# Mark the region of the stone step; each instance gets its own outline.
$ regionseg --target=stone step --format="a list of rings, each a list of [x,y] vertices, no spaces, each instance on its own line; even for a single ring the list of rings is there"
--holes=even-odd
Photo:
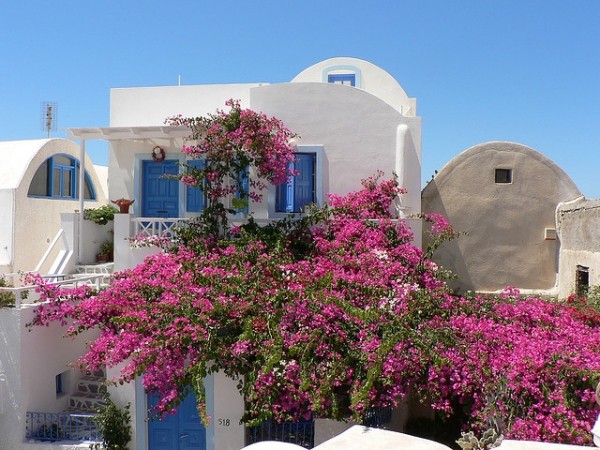
[[[112,280],[112,276],[114,269],[114,263],[110,262],[110,263],[95,264],[85,265],[77,265],[75,269],[75,276],[79,275],[83,276],[90,275],[103,275],[100,283],[102,287],[108,286]]]
[[[99,394],[92,394],[79,393],[72,395],[69,399],[69,409],[77,410],[77,412],[94,412],[96,408],[105,405],[104,399],[103,395]]]
[[[76,265],[76,273],[81,274],[101,274],[112,275],[114,268],[114,263],[111,262],[107,263],[96,264],[80,265]]]
[[[106,392],[106,387],[105,378],[102,378],[90,376],[83,376],[79,381],[77,387],[76,394],[85,394],[104,395]]]
[[[96,408],[105,404],[104,397],[107,391],[106,380],[106,373],[104,367],[97,370],[83,373],[78,381],[76,392],[69,397],[68,406],[65,412],[74,413],[95,413]]]
[[[102,379],[104,382],[106,379],[106,373],[105,368],[101,368],[94,371],[88,371],[84,373],[82,377],[93,377]]]

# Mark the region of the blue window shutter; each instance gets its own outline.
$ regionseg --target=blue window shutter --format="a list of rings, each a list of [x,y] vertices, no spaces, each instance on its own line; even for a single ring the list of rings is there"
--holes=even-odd
[[[200,212],[206,207],[205,200],[205,195],[201,188],[195,187],[187,186],[186,191],[186,210],[189,212]],[[187,162],[188,166],[198,169],[203,169],[205,166],[205,160],[192,160]]]
[[[296,156],[296,169],[299,173],[294,177],[295,181],[293,189],[293,195],[294,199],[293,204],[293,211],[298,212],[302,211],[303,207],[308,204],[315,202],[315,167],[316,155],[313,153],[298,153]]]
[[[296,153],[296,161],[290,165],[292,169],[298,170],[298,174],[293,177],[287,182],[277,187],[276,196],[276,212],[296,213],[301,212],[303,207],[308,204],[315,202],[315,178],[316,154],[312,153]]]
[[[276,205],[275,207],[277,212],[285,212],[286,210],[287,199],[288,185],[290,183],[283,183],[277,186],[276,191]]]

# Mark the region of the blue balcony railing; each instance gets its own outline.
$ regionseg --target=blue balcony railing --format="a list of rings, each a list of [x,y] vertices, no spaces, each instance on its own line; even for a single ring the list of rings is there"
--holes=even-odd
[[[308,449],[314,448],[314,420],[309,421],[295,422],[293,423],[289,422],[279,423],[266,421],[255,427],[250,427],[247,431],[247,437],[246,441],[247,445],[262,441],[275,441],[293,443]],[[392,408],[375,408],[367,411],[363,419],[363,425],[375,428],[382,428],[390,422],[392,414]]]
[[[57,441],[101,441],[102,439],[98,430],[93,420],[93,414],[60,413],[26,412],[26,435],[27,439],[52,442]]]
[[[307,449],[312,449],[314,446],[314,420],[293,423],[289,422],[280,423],[272,422],[264,422],[257,426],[248,429],[248,444],[267,440],[292,443],[299,445]]]
[[[383,428],[391,421],[392,413],[392,408],[381,408],[377,407],[379,408],[374,408],[367,411],[364,416],[362,425],[373,428]]]

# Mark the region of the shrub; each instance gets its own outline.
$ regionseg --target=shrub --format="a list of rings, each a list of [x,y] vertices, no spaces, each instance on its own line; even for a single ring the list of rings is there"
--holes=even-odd
[[[123,409],[119,409],[111,399],[108,393],[104,397],[105,404],[97,408],[96,413],[93,419],[101,434],[103,440],[102,444],[93,444],[89,447],[94,450],[127,450],[127,445],[131,439],[131,418],[129,410],[131,404],[127,404]]]
[[[106,204],[108,205],[103,205],[97,208],[90,208],[84,210],[84,220],[91,220],[100,225],[106,225],[109,221],[114,220],[114,214],[120,212],[116,207]]]
[[[0,291],[0,308],[5,307],[15,307],[16,297],[13,292]],[[0,287],[13,287],[7,283],[5,277],[0,277]]]

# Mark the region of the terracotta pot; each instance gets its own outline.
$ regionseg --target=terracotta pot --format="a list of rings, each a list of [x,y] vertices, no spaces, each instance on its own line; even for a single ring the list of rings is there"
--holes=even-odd
[[[120,213],[124,214],[128,214],[130,206],[134,203],[135,200],[129,200],[122,198],[117,200],[113,200],[112,203],[116,204],[119,207]]]
[[[110,258],[110,255],[105,253],[100,253],[96,255],[96,258],[97,262],[102,263],[104,263],[109,262]]]

